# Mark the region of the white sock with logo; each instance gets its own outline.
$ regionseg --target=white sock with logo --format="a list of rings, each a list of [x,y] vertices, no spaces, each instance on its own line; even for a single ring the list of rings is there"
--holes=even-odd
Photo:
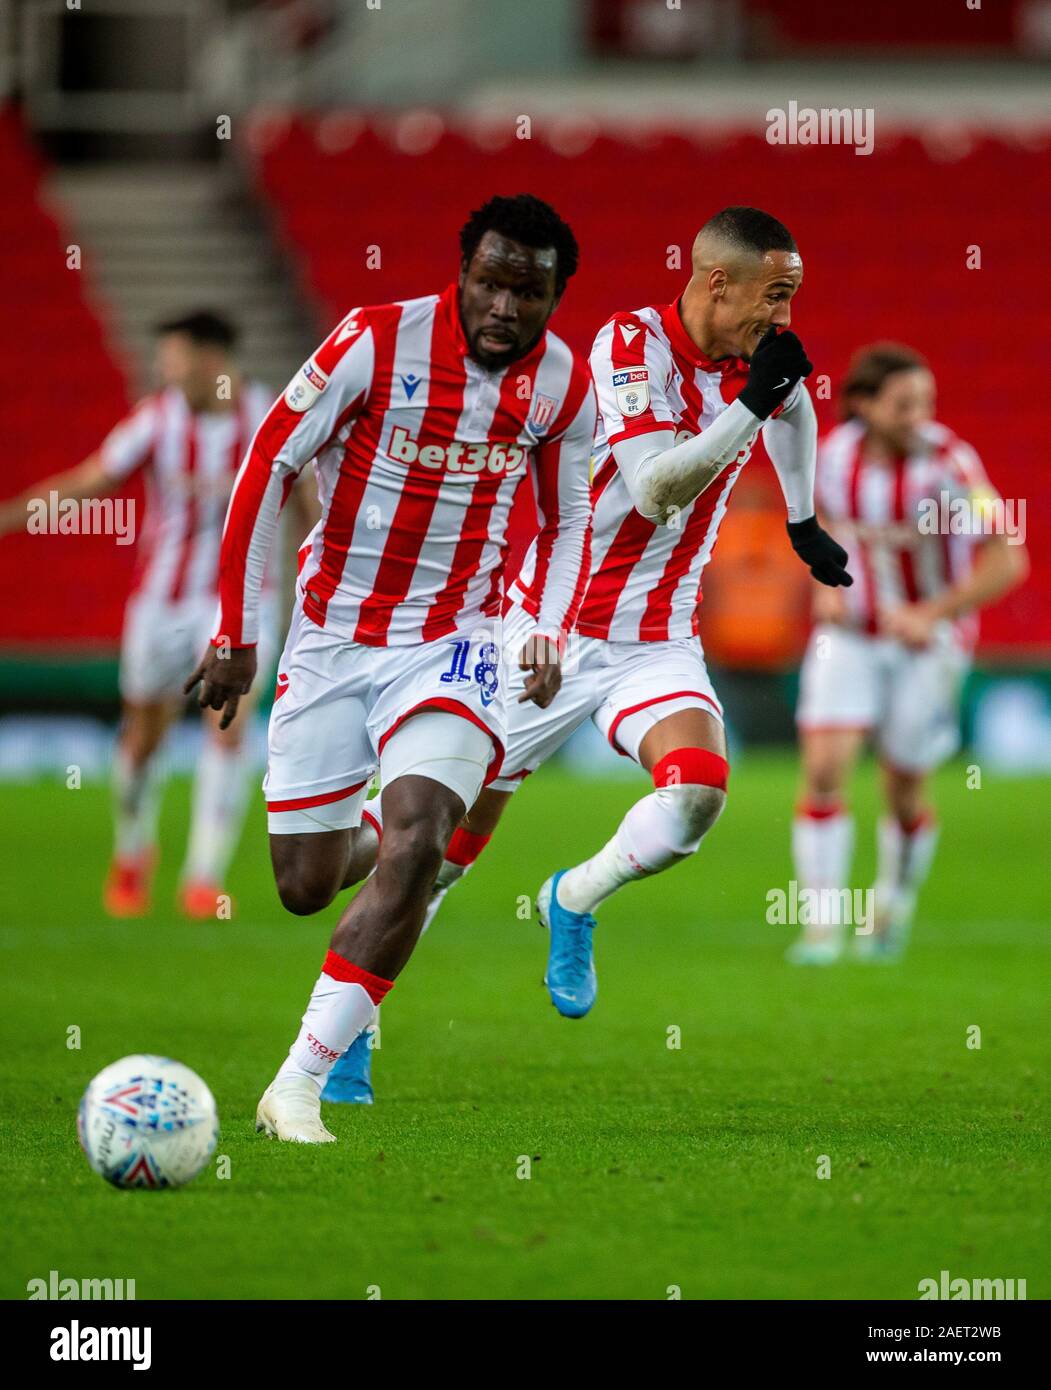
[[[338,980],[323,972],[314,987],[297,1037],[274,1079],[308,1077],[321,1090],[331,1068],[362,1031],[371,1024],[377,1011],[372,999],[361,983]]]

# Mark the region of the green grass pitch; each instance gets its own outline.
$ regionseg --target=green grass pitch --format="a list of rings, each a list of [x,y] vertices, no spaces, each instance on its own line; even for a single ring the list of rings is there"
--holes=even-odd
[[[375,1108],[325,1107],[339,1144],[318,1149],[281,1146],[253,1134],[254,1104],[289,1044],[339,908],[305,921],[284,914],[272,888],[262,814],[254,813],[233,873],[234,920],[191,926],[172,911],[175,875],[185,839],[188,786],[169,787],[154,915],[139,923],[110,924],[98,904],[110,833],[105,789],[36,784],[4,793],[3,995],[2,1296],[23,1299],[34,1276],[135,1278],[138,1298],[307,1298],[467,1298],[695,1298],[915,1298],[925,1276],[1026,1278],[1031,1300],[1051,1292],[1046,1084],[1049,1072],[1046,824],[1051,820],[1051,782],[986,778],[981,790],[967,790],[963,763],[945,768],[935,785],[945,833],[908,956],[898,967],[847,963],[806,973],[783,962],[790,930],[765,924],[766,890],[787,884],[795,766],[787,753],[739,758],[725,815],[696,859],[605,904],[597,937],[600,1001],[585,1021],[561,1020],[541,987],[546,936],[515,910],[549,872],[596,849],[646,782],[584,782],[552,767],[530,779],[482,862],[453,894],[384,1008]],[[91,1173],[75,1141],[75,1108],[87,1080],[112,1059],[141,1050],[168,1053],[200,1071],[217,1095],[229,1179],[208,1168],[191,1187],[171,1193],[116,1192]],[[858,887],[870,883],[876,782],[870,766],[858,778]],[[981,1028],[981,1048],[967,1048],[970,1026]],[[831,1177],[817,1178],[819,1156],[830,1158]],[[670,1027],[681,1029],[681,1048],[667,1047]]]

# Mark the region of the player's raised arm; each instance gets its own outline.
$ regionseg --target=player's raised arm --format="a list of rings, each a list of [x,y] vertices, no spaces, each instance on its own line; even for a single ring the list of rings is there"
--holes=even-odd
[[[788,514],[787,529],[793,548],[820,583],[831,587],[850,586],[853,581],[846,569],[847,553],[823,528],[817,518],[814,498],[817,445],[817,421],[812,402],[805,385],[801,381],[779,415],[769,418],[764,429],[764,441],[784,496]]]
[[[113,429],[100,447],[77,466],[37,482],[16,497],[0,504],[0,536],[25,528],[28,508],[33,500],[55,491],[60,500],[72,498],[78,500],[105,495],[117,490],[150,456],[157,429],[157,411],[155,399],[150,397],[138,404],[131,414]]]
[[[235,481],[224,526],[219,565],[219,615],[217,631],[207,652],[185,687],[187,694],[200,682],[199,705],[223,710],[221,728],[233,720],[240,697],[250,689],[256,671],[255,646],[258,639],[260,596],[264,571],[282,507],[303,467],[355,418],[366,401],[374,367],[373,335],[363,310],[349,314],[294,377],[259,427]]]
[[[643,324],[628,323],[632,316],[614,319],[597,337],[591,360],[608,442],[638,512],[658,524],[666,524],[701,494],[750,447],[764,421],[812,368],[795,334],[770,331],[753,353],[748,382],[740,396],[700,433],[676,445],[665,387],[668,371],[667,352]],[[632,335],[625,345],[625,330]]]
[[[563,636],[573,625],[589,571],[591,511],[589,469],[597,419],[594,391],[584,366],[575,364],[570,387],[561,412],[565,423],[555,420],[555,435],[536,450],[537,498],[541,527],[537,538],[535,568],[538,604],[536,633],[519,656],[522,669],[533,668],[522,697],[546,708],[562,683],[558,656],[563,646]]]

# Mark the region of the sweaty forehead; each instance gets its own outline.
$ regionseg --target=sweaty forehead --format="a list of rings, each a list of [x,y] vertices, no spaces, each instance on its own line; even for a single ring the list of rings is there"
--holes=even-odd
[[[541,248],[529,247],[505,237],[495,231],[487,231],[483,236],[473,258],[474,269],[483,268],[520,277],[529,275],[543,278],[549,273],[555,273],[557,265],[557,253],[553,247]]]
[[[757,277],[764,285],[790,282],[798,286],[803,277],[803,262],[798,252],[773,251],[765,253],[760,259]]]

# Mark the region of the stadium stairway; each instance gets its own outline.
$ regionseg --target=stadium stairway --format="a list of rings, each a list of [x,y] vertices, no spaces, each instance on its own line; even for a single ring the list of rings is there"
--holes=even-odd
[[[199,307],[226,310],[244,331],[242,358],[248,372],[278,390],[315,345],[315,332],[290,285],[288,273],[251,198],[245,195],[225,169],[208,164],[167,165],[163,166],[74,166],[53,173],[49,190],[64,210],[74,238],[82,245],[90,282],[109,307],[115,347],[126,361],[129,379],[143,388],[147,383],[152,326],[160,319]]]

